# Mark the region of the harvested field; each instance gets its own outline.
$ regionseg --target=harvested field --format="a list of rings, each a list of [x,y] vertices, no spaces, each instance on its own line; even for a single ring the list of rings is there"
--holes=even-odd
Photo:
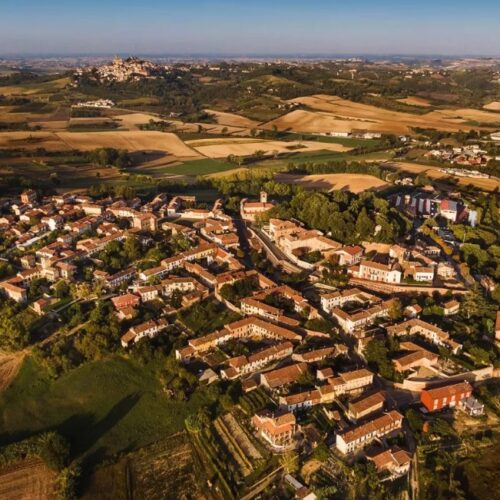
[[[295,110],[261,126],[261,128],[270,129],[275,126],[280,130],[286,130],[315,133],[337,131],[365,130],[399,134],[408,134],[412,133],[411,127],[432,128],[448,131],[466,130],[472,128],[464,124],[466,120],[471,120],[470,116],[462,110],[463,117],[453,119],[457,112],[450,112],[451,116],[445,113],[433,112],[422,115],[393,111],[374,106],[350,101],[333,96],[316,95],[298,98],[289,101],[305,105],[318,111]]]
[[[258,126],[259,122],[250,119],[233,113],[224,112],[207,109],[206,112],[215,115],[218,124],[228,126],[248,128],[253,128]]]
[[[13,353],[4,353],[0,352],[0,392],[7,388],[16,376],[21,366],[25,356],[25,352]]]
[[[493,112],[469,108],[463,108],[459,109],[451,109],[434,111],[425,115],[423,115],[431,121],[435,119],[440,119],[454,121],[475,121],[481,123],[495,124],[500,122],[500,116]]]
[[[0,149],[17,149],[34,150],[40,148],[42,148],[48,151],[67,151],[71,149],[71,147],[64,143],[55,133],[47,132],[2,132],[0,135]]]
[[[210,145],[193,146],[200,154],[212,158],[221,158],[229,156],[227,155],[244,156],[252,155],[257,151],[265,151],[266,153],[307,152],[324,150],[338,152],[345,152],[352,149],[337,143],[327,143],[316,141],[295,141],[291,142],[279,141],[228,139],[222,139],[219,141],[215,139],[209,142]]]
[[[139,125],[146,124],[151,120],[158,121],[162,121],[159,117],[151,114],[141,113],[131,113],[129,114],[122,114],[114,116],[114,119],[120,121],[122,126],[129,129],[135,129],[139,130]]]
[[[420,173],[425,172],[430,177],[434,179],[442,179],[451,178],[455,180],[460,184],[465,185],[472,185],[486,191],[493,191],[496,189],[500,189],[500,181],[494,178],[482,178],[462,177],[454,176],[439,171],[439,167],[420,164],[416,164],[405,162],[391,163],[390,164],[402,170],[412,173]]]
[[[412,96],[405,98],[401,99],[397,99],[397,102],[413,106],[425,107],[429,107],[431,106],[430,102],[426,99],[419,97],[413,96]]]
[[[167,152],[180,158],[200,158],[199,154],[184,144],[175,134],[152,131],[104,131],[100,132],[10,132],[0,133],[0,148],[18,148],[31,149],[43,148],[50,151],[58,151],[75,150],[88,151],[102,147],[109,147],[131,151],[160,151]]]
[[[305,188],[326,190],[330,191],[337,190],[346,190],[355,193],[359,193],[368,190],[376,190],[388,186],[386,182],[374,176],[361,174],[332,174],[298,175],[279,173],[275,177],[276,181],[281,183],[299,185]]]
[[[11,500],[44,500],[55,499],[54,488],[57,473],[51,470],[39,458],[31,458],[0,468],[0,499]]]
[[[483,106],[483,110],[484,109],[491,111],[500,111],[500,101],[494,101]]]

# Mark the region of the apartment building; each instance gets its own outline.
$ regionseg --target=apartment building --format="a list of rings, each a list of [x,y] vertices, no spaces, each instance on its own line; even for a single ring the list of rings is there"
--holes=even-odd
[[[378,438],[383,437],[396,431],[399,431],[402,427],[403,416],[398,411],[393,410],[387,413],[336,435],[336,446],[339,451],[344,454],[353,453],[363,448]]]

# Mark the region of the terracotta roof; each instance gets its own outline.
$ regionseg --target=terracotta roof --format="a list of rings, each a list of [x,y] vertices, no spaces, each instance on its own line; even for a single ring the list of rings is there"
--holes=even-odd
[[[383,429],[391,425],[395,422],[404,418],[398,411],[393,410],[381,416],[341,433],[343,440],[347,443],[359,440],[359,439],[368,434],[379,432]]]

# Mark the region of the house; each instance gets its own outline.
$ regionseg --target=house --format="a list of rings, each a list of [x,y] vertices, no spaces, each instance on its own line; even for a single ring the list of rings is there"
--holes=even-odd
[[[22,284],[22,279],[18,278],[10,278],[12,279],[0,283],[0,287],[8,298],[15,301],[19,303],[23,303],[27,301],[27,292],[25,288],[21,286]]]
[[[161,295],[162,289],[162,285],[152,285],[148,286],[144,286],[137,288],[136,292],[139,295],[142,302],[146,302],[151,301],[157,299]]]
[[[421,306],[417,304],[406,306],[403,312],[406,317],[410,318],[414,318],[418,317],[421,313],[422,312],[422,308]]]
[[[114,307],[118,311],[131,307],[132,308],[138,306],[140,302],[140,298],[133,294],[127,293],[128,294],[118,296],[111,299]]]
[[[365,447],[376,439],[390,434],[402,428],[403,415],[393,409],[392,411],[356,426],[348,430],[341,432],[336,435],[336,446],[339,451],[344,454],[355,452]]]
[[[261,191],[260,196],[260,202],[249,202],[247,198],[241,200],[240,207],[240,211],[241,217],[245,220],[253,222],[257,216],[262,214],[274,207],[274,203],[268,202],[267,195],[266,191]]]
[[[459,403],[459,408],[463,410],[466,413],[471,416],[480,416],[484,414],[484,404],[480,403],[475,397],[470,396],[462,399]]]
[[[285,396],[281,396],[279,399],[279,406],[281,409],[285,409],[290,412],[294,412],[309,408],[315,405],[322,403],[322,395],[320,391],[315,388],[314,390],[306,391]]]
[[[406,352],[398,358],[392,360],[396,371],[402,373],[418,367],[425,367],[429,368],[436,365],[439,360],[439,356],[411,342],[402,342],[399,347]]]
[[[157,321],[151,320],[146,322],[132,327],[123,335],[121,339],[121,343],[124,348],[130,347],[134,343],[147,336],[150,338],[154,337],[168,326],[168,322],[163,318]]]
[[[362,396],[348,403],[348,416],[355,421],[363,418],[369,415],[383,410],[385,402],[385,395],[381,391],[367,396]]]
[[[36,203],[37,199],[37,195],[36,191],[29,189],[22,192],[20,198],[22,203],[25,204],[31,204],[29,205]]]
[[[445,408],[453,408],[459,405],[462,400],[471,396],[472,392],[472,387],[468,382],[464,381],[465,382],[451,384],[441,387],[426,389],[422,390],[420,400],[426,409],[430,412],[439,411]]]
[[[365,260],[361,260],[359,267],[359,271],[357,273],[357,277],[363,279],[387,283],[400,283],[401,281],[402,273],[399,264],[385,264],[378,262]]]
[[[453,300],[446,302],[443,306],[443,312],[445,316],[449,316],[454,315],[458,313],[460,309],[460,304],[457,300]]]
[[[294,437],[299,429],[295,416],[291,413],[280,413],[276,414],[268,411],[263,411],[255,414],[252,418],[252,423],[259,435],[276,450],[283,450],[291,447],[295,444]]]
[[[403,476],[409,472],[412,458],[409,452],[406,451],[397,447],[393,447],[367,456],[368,460],[373,462],[379,474],[387,474],[390,479],[394,479]]]
[[[300,377],[308,372],[308,367],[307,363],[297,363],[285,367],[273,370],[260,374],[260,384],[271,389],[275,389],[282,386],[290,384],[297,381]]]
[[[341,266],[352,266],[358,264],[361,260],[364,250],[361,246],[355,245],[353,246],[346,246],[333,252],[333,255],[337,256],[338,260],[338,264]]]
[[[335,377],[327,378],[327,384],[319,387],[320,392],[321,391],[324,402],[332,402],[335,397],[342,394],[360,391],[373,384],[373,373],[368,370],[363,368],[363,369],[340,373]]]

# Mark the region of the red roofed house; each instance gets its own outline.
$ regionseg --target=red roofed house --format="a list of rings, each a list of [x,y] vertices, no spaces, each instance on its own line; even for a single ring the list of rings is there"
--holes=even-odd
[[[265,439],[273,448],[280,449],[284,449],[293,446],[294,442],[294,436],[299,428],[296,422],[296,418],[292,413],[274,414],[268,411],[264,411],[254,415],[252,419],[252,423],[261,437]]]
[[[467,398],[472,395],[472,387],[468,382],[464,381],[465,382],[452,384],[446,386],[422,390],[420,399],[425,408],[430,412],[442,410],[444,408],[453,408],[459,404],[462,399]]]

